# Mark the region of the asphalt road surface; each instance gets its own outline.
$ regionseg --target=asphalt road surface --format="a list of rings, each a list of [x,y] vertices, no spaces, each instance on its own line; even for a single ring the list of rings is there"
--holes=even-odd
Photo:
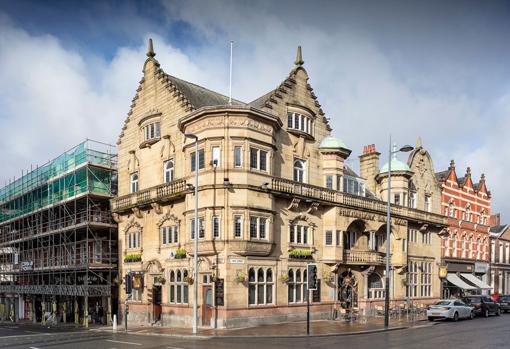
[[[103,332],[69,329],[48,329],[37,326],[0,325],[0,348],[19,348],[34,349],[45,348],[80,349],[91,348],[95,349],[154,348],[177,349],[229,349],[233,348],[252,349],[287,348],[291,349],[302,348],[324,349],[339,348],[372,349],[384,348],[415,349],[429,348],[438,349],[459,349],[510,348],[510,314],[498,317],[484,318],[455,322],[441,322],[436,325],[381,333],[359,335],[300,338],[264,338],[260,337],[244,338],[187,339],[162,336],[136,335],[119,333],[115,334]]]

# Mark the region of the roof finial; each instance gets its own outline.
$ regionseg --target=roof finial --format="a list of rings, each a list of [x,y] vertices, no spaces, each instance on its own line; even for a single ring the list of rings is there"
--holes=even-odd
[[[469,167],[467,167],[466,174],[466,176],[471,176],[471,168]]]
[[[146,55],[151,58],[155,56],[156,55],[153,48],[153,43],[152,38],[149,38],[148,45],[148,50]]]
[[[485,181],[485,175],[483,172],[481,175],[481,181]]]
[[[417,148],[422,148],[422,142],[421,137],[418,137],[417,141],[416,142],[416,148],[419,149]]]
[[[450,168],[453,168],[451,169],[455,168],[455,163],[453,159],[450,161]]]
[[[304,62],[302,58],[302,51],[301,46],[298,46],[297,51],[295,63],[296,66],[301,66],[305,63]]]

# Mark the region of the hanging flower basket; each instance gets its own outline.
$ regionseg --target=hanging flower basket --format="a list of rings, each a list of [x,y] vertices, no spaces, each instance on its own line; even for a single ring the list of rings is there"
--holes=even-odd
[[[289,282],[289,277],[288,273],[282,273],[280,277],[281,282],[285,284]]]
[[[187,276],[183,278],[183,281],[189,283],[187,284],[192,285],[194,282],[193,278],[189,276]]]
[[[238,271],[236,275],[235,280],[238,283],[243,283],[243,284],[247,282],[247,277],[246,273],[242,272],[243,271]]]

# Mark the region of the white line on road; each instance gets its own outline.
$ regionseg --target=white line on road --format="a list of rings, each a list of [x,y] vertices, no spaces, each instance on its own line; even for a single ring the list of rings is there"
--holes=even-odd
[[[182,349],[184,348],[176,347],[170,347],[172,346],[166,348],[171,349]]]
[[[29,349],[38,349],[40,348],[34,347],[29,347]]]
[[[124,344],[133,345],[142,345],[141,343],[129,342],[122,341],[112,340],[105,340],[109,342]]]

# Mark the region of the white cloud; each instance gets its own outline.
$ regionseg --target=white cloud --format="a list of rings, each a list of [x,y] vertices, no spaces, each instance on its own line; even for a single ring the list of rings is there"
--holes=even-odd
[[[503,183],[510,166],[508,151],[510,144],[503,133],[510,127],[507,116],[510,111],[510,93],[490,100],[477,99],[452,82],[457,76],[463,83],[470,77],[471,71],[459,62],[454,66],[441,66],[438,75],[424,74],[419,65],[406,64],[405,70],[399,66],[406,53],[388,49],[366,30],[349,18],[350,13],[336,13],[337,8],[327,5],[286,7],[263,3],[252,4],[249,9],[237,2],[165,2],[170,22],[185,21],[201,36],[201,46],[185,53],[161,37],[153,35],[157,57],[166,72],[224,93],[228,92],[228,41],[234,39],[234,98],[249,101],[277,86],[293,67],[296,45],[302,45],[305,63],[313,87],[334,129],[333,133],[343,139],[353,150],[352,161],[357,162],[357,156],[365,144],[376,143],[381,152],[385,152],[389,132],[400,143],[413,143],[418,136],[422,136],[424,144],[432,153],[437,171],[445,169],[451,158],[456,158],[459,174],[469,165],[477,177],[484,171],[494,195],[494,208],[510,220],[510,205],[505,199],[510,193]],[[119,47],[111,62],[95,56],[84,56],[65,47],[57,38],[46,35],[31,35],[0,17],[0,127],[2,131],[0,160],[5,165],[1,175],[6,178],[21,174],[19,169],[29,167],[30,163],[40,163],[87,137],[115,143],[139,80],[145,56],[145,41],[137,47]],[[443,72],[451,72],[452,77],[445,77]],[[489,110],[484,106],[494,104]]]

